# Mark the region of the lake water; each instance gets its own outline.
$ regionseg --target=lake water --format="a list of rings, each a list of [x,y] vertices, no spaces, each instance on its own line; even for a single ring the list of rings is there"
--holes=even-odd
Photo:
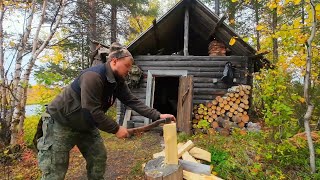
[[[33,105],[26,105],[25,111],[26,109],[26,114],[24,115],[28,116],[35,115],[39,113],[41,109],[41,107],[44,105],[35,104]]]

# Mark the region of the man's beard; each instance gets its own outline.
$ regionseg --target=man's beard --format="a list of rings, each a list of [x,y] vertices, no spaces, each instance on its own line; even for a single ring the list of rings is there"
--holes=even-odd
[[[116,69],[114,72],[115,79],[118,81],[125,81],[126,77],[121,76],[120,74],[119,76],[119,73]]]

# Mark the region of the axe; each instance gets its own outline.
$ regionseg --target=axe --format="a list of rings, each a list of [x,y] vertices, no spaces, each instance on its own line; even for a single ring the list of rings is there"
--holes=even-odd
[[[129,137],[135,135],[133,134],[137,134],[148,131],[155,127],[160,126],[158,125],[165,123],[163,124],[167,124],[171,123],[171,118],[166,118],[164,119],[160,119],[153,122],[147,125],[140,127],[134,128],[130,128],[128,129]]]

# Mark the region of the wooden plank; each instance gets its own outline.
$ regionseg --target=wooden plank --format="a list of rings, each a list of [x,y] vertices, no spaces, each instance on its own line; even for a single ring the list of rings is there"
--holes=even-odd
[[[192,111],[193,105],[192,107],[193,91],[193,78],[192,76],[188,76],[186,77],[180,77],[179,84],[178,100],[177,109],[177,126],[179,131],[182,131],[188,134],[191,134],[191,127]]]
[[[216,176],[212,175],[204,175],[198,174],[183,170],[183,178],[186,180],[222,180],[222,179]]]
[[[178,165],[178,160],[177,141],[177,137],[176,124],[174,123],[170,123],[172,124],[166,124],[163,126],[165,149],[165,163],[167,164],[171,164]]]
[[[184,56],[188,56],[189,54],[188,50],[189,36],[189,10],[187,6],[185,9],[184,25]]]
[[[186,152],[187,151],[188,151],[194,147],[194,143],[190,140],[188,140],[184,145],[179,148],[177,154],[178,158],[182,157],[182,154]]]
[[[190,149],[189,154],[198,159],[204,160],[208,162],[211,162],[211,153],[202,149],[197,147],[192,147],[194,148]]]
[[[126,128],[127,128],[127,122],[130,120],[131,116],[131,112],[132,110],[131,109],[127,109],[125,113],[123,124],[122,126]]]
[[[188,161],[196,163],[198,163],[198,162],[195,158],[190,155],[188,151],[186,151],[186,152],[182,154],[182,159]]]

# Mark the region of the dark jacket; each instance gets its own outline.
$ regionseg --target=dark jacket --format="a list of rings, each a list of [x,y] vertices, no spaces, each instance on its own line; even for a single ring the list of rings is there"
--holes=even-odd
[[[105,63],[97,66],[86,69],[77,77],[73,83],[65,88],[62,93],[57,96],[48,106],[48,111],[54,119],[61,123],[71,127],[77,130],[88,130],[96,127],[103,131],[111,133],[116,133],[120,126],[113,120],[107,117],[105,113],[108,109],[113,104],[115,99],[117,98],[123,103],[142,115],[151,119],[156,120],[160,118],[160,112],[147,106],[133,95],[129,89],[127,84],[124,80],[115,77],[109,63]]]

